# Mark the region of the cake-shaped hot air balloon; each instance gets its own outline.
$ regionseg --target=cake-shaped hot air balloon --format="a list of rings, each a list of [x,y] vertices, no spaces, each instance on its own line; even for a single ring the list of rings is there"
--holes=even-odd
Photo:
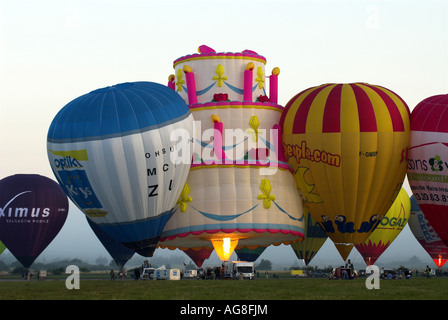
[[[187,155],[191,156],[192,144],[185,139],[183,145],[173,138],[179,131],[190,137],[193,132],[193,116],[184,101],[172,90],[163,85],[150,82],[131,82],[96,90],[75,99],[62,108],[51,123],[47,140],[48,157],[53,171],[63,189],[70,198],[87,216],[99,228],[127,247],[144,256],[152,256],[164,226],[171,216],[188,174],[191,162]],[[183,161],[181,157],[187,157],[187,161]]]
[[[412,191],[419,206],[424,213],[425,217],[432,226],[437,234],[446,245],[448,245],[448,188],[447,188],[448,176],[448,94],[443,94],[429,97],[420,102],[413,110],[411,114],[411,133],[410,146],[408,156],[408,170],[407,175]]]
[[[358,251],[363,257],[367,265],[373,265],[381,255],[390,245],[401,232],[408,222],[411,208],[410,198],[404,188],[402,188],[399,194],[385,216],[383,217],[378,225],[366,241],[360,244],[356,244],[355,246]]]
[[[406,151],[409,145],[410,126],[409,121],[409,110],[405,102],[397,95],[384,87],[362,83],[326,84],[306,89],[295,96],[287,103],[280,122],[283,130],[283,149],[287,160],[294,170],[297,186],[301,191],[311,215],[323,228],[334,243],[345,260],[349,251],[353,245],[364,242],[386,213],[400,191],[406,172]]]
[[[174,61],[175,74],[171,76],[169,85],[187,102],[195,120],[194,155],[190,172],[178,202],[179,207],[167,224],[159,242],[159,246],[184,250],[192,248],[214,248],[221,260],[227,260],[235,248],[267,246],[273,244],[290,243],[303,237],[303,211],[290,166],[285,162],[281,149],[281,136],[279,122],[283,107],[277,104],[277,84],[279,69],[275,67],[269,78],[269,94],[266,90],[265,58],[249,49],[239,53],[218,53],[206,46],[200,46],[198,54],[184,56]]]
[[[432,225],[429,223],[417,202],[413,194],[410,199],[411,203],[411,210],[409,222],[409,226],[416,239],[431,257],[436,265],[441,268],[445,264],[448,259],[448,248],[438,235]]]

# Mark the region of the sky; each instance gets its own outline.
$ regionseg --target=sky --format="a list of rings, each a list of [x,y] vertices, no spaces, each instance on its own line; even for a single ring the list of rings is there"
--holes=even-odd
[[[266,71],[279,66],[279,104],[284,105],[295,95],[306,88],[330,82],[342,83],[359,82],[381,85],[395,92],[405,100],[411,110],[422,100],[432,95],[448,93],[448,2],[444,0],[369,0],[327,0],[225,1],[203,0],[177,1],[142,0],[0,0],[0,179],[18,173],[36,173],[55,179],[50,167],[46,151],[46,136],[52,120],[59,110],[70,101],[95,89],[130,81],[150,81],[166,84],[176,58],[197,52],[199,46],[205,44],[219,52],[238,52],[248,49],[267,57]],[[69,216],[62,230],[40,257],[48,259],[53,256],[72,257],[93,260],[100,256],[110,257],[90,229],[82,213],[71,202]],[[407,226],[380,259],[410,258],[414,255],[431,262]],[[268,247],[260,258],[297,260],[288,246]],[[324,264],[330,261],[343,262],[332,243],[328,241],[314,259]],[[348,258],[360,260],[360,255],[354,249]],[[156,255],[171,254],[168,250],[157,250]],[[406,179],[403,187],[412,194]]]

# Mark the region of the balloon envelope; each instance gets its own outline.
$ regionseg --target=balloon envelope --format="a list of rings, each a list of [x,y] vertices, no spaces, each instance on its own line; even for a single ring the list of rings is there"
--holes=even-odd
[[[214,249],[210,248],[193,248],[191,249],[183,250],[183,252],[191,258],[198,268],[201,268],[202,265],[205,260],[209,258]]]
[[[238,259],[244,261],[255,262],[259,257],[266,249],[268,247],[261,247],[253,248],[241,247],[243,248],[239,248],[235,249],[236,254],[237,252]]]
[[[46,177],[35,174],[17,174],[0,180],[0,230],[1,240],[8,249],[25,268],[29,268],[34,261],[54,239],[61,229],[65,222],[68,214],[68,201],[67,197],[58,184],[54,181]]]
[[[3,252],[6,248],[6,247],[0,240],[0,254],[4,253]]]
[[[308,265],[320,249],[327,239],[327,235],[320,225],[317,223],[308,212],[305,216],[305,237],[303,241],[298,241],[291,244],[291,246],[297,258],[303,260],[306,266]]]
[[[425,213],[421,209],[418,204],[413,194],[410,199],[411,203],[411,211],[410,215],[409,224],[411,230],[417,240],[428,253],[438,267],[442,267],[448,259],[448,248],[438,235],[435,230],[426,218]]]
[[[99,240],[111,256],[117,265],[120,271],[122,270],[127,261],[132,258],[135,253],[134,251],[126,247],[119,242],[114,238],[102,230],[97,225],[87,218],[88,223]]]
[[[287,161],[294,169],[297,186],[301,191],[312,216],[323,228],[336,245],[351,248],[355,244],[364,242],[393,203],[401,188],[406,172],[406,151],[409,145],[409,109],[401,98],[386,88],[374,85],[359,83],[350,84],[327,84],[307,89],[292,98],[286,106],[280,121],[283,131],[283,148]]]
[[[425,217],[445,244],[448,245],[448,189],[446,185],[448,178],[448,95],[436,95],[425,99],[418,104],[413,110],[411,114],[411,133],[410,146],[408,156],[408,168],[407,177],[413,193],[419,206],[424,213]]]
[[[277,161],[275,146],[270,136],[259,136],[258,145],[266,149],[270,148],[267,161],[256,160],[256,154],[251,157],[250,144],[245,144],[245,140],[253,138],[242,135],[236,137],[236,142],[232,144],[224,144],[223,148],[226,152],[227,160],[217,159],[211,149],[212,144],[196,139],[195,156],[186,184],[179,200],[180,207],[166,225],[161,237],[159,245],[163,247],[184,249],[212,247],[211,239],[215,238],[230,237],[238,239],[238,247],[268,246],[272,244],[290,243],[303,235],[303,218],[302,205],[296,190],[294,179],[287,163],[277,164],[271,168],[272,162]],[[226,134],[250,129],[250,119],[256,117],[259,124],[258,130],[266,132],[275,125],[280,117],[280,110],[276,108],[266,108],[262,106],[223,106],[215,104],[202,109],[191,107],[196,123],[200,123],[201,135],[203,137],[214,128],[214,123],[209,119],[216,114],[224,128],[222,141],[226,141]],[[240,117],[234,115],[238,110]],[[213,157],[205,158],[211,154]]]
[[[161,247],[185,249],[194,248],[215,248],[218,255],[226,251],[228,256],[233,250],[220,250],[227,242],[222,239],[228,239],[230,247],[249,247],[268,246],[272,244],[288,244],[303,236],[303,215],[302,206],[295,187],[295,182],[288,164],[284,161],[280,146],[279,120],[284,107],[270,101],[253,101],[253,96],[266,94],[264,66],[267,60],[256,54],[246,50],[241,53],[217,53],[210,48],[201,46],[201,52],[197,55],[189,55],[174,61],[178,93],[190,102],[189,94],[196,94],[196,103],[190,103],[189,107],[195,118],[194,156],[192,166],[179,201],[179,208],[166,225],[159,243]],[[252,77],[249,69],[254,67]],[[183,86],[185,76],[187,88]],[[187,87],[195,82],[196,86]]]
[[[73,202],[101,229],[129,248],[144,256],[152,256],[161,233],[167,221],[171,216],[189,171],[192,144],[187,141],[192,136],[193,118],[184,101],[168,87],[153,82],[132,82],[95,90],[72,101],[62,108],[56,116],[50,126],[47,139],[48,157],[54,173],[64,190]],[[178,141],[171,138],[171,134],[176,132],[186,139]]]
[[[355,245],[356,248],[363,257],[367,265],[373,265],[381,255],[390,245],[400,233],[408,222],[411,208],[410,198],[403,187],[389,210],[369,237],[364,243]]]

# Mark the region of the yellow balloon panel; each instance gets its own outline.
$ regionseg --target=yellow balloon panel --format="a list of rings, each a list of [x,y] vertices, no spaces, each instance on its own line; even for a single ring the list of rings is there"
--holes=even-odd
[[[378,244],[380,241],[385,244],[390,244],[398,235],[403,229],[407,223],[409,219],[411,203],[410,205],[410,199],[404,188],[402,188],[398,196],[389,210],[375,230],[374,230],[367,240],[374,244]]]
[[[365,242],[361,244],[357,244],[356,247],[365,260],[368,265],[373,264],[397,237],[406,225],[409,219],[411,207],[410,199],[406,191],[402,188],[399,194],[386,214],[376,228]]]

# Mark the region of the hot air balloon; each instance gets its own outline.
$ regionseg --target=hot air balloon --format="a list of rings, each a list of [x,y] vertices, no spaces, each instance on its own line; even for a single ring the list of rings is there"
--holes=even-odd
[[[152,256],[163,228],[173,213],[175,205],[190,169],[192,145],[189,139],[192,137],[193,117],[185,103],[174,91],[163,85],[150,82],[130,82],[95,90],[72,101],[59,111],[50,126],[47,139],[48,155],[51,167],[61,186],[70,198],[86,216],[101,229],[127,247],[144,256]]]
[[[67,197],[58,184],[58,183],[46,177],[35,174],[16,174],[0,180],[0,230],[1,240],[8,249],[25,268],[29,268],[35,260],[53,240],[62,228],[66,220],[68,213],[68,201]]]
[[[187,249],[182,251],[191,258],[198,268],[201,268],[202,265],[205,260],[208,259],[213,251],[213,248],[190,248],[192,249]]]
[[[87,221],[92,230],[95,234],[104,247],[108,252],[117,265],[120,273],[123,270],[124,266],[132,257],[135,253],[134,251],[126,247],[100,228],[94,223],[89,219],[87,217]]]
[[[174,61],[175,76],[170,77],[170,86],[187,101],[195,119],[194,154],[191,170],[178,202],[179,208],[168,222],[158,244],[169,249],[214,248],[221,260],[227,261],[235,248],[268,246],[272,244],[291,243],[303,237],[303,215],[301,202],[296,190],[291,168],[284,160],[281,150],[279,120],[283,107],[277,104],[275,84],[270,85],[270,97],[266,97],[264,66],[267,59],[248,49],[240,53],[218,53],[206,46],[201,46],[198,53],[182,57]],[[279,69],[274,68],[270,80],[273,84],[277,79]]]
[[[412,232],[417,240],[428,253],[438,267],[442,267],[446,262],[448,258],[448,248],[438,235],[432,225],[427,220],[424,212],[420,208],[413,194],[410,199],[411,205],[411,210],[409,222],[409,226]]]
[[[344,260],[354,244],[363,243],[381,220],[386,213],[400,191],[406,172],[406,151],[409,145],[409,110],[405,102],[397,95],[384,87],[362,83],[326,84],[306,89],[295,96],[287,103],[280,122],[283,132],[283,148],[287,161],[294,169],[297,186],[301,191],[311,215],[323,228],[335,244]]]
[[[6,247],[0,240],[0,256],[6,248]]]
[[[308,212],[305,216],[305,237],[303,241],[293,243],[291,246],[294,252],[298,259],[303,260],[306,266],[308,265],[328,238],[326,233],[319,224],[315,222],[315,221]]]
[[[445,244],[448,245],[448,189],[446,185],[448,178],[448,94],[428,97],[419,103],[413,110],[411,114],[411,133],[410,146],[408,156],[407,176],[412,191],[419,206],[424,213],[425,217]]]
[[[360,244],[356,244],[355,246],[358,251],[363,257],[367,265],[373,265],[376,261],[395,239],[400,233],[408,222],[411,208],[411,204],[407,193],[403,187],[399,194],[386,214],[381,220],[376,228],[365,242]]]
[[[237,255],[239,260],[251,262],[255,262],[259,257],[266,249],[266,247],[264,247],[260,246],[260,247],[251,248],[245,247],[240,248],[236,248],[235,251]]]

